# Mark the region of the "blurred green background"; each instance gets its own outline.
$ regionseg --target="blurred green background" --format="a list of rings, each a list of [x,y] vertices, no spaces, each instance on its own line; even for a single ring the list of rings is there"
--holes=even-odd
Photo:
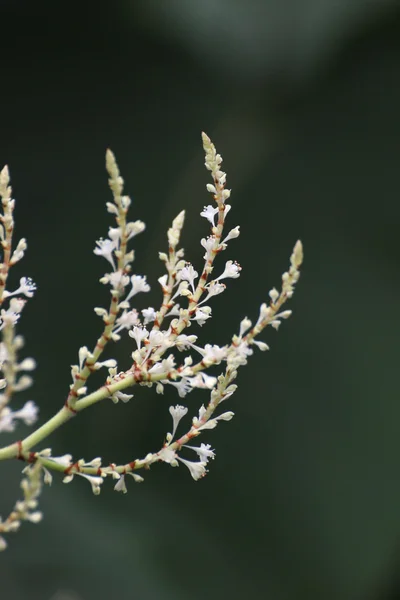
[[[17,235],[28,238],[29,252],[13,276],[31,275],[39,287],[20,324],[27,341],[26,353],[37,358],[36,384],[19,402],[33,397],[41,406],[41,420],[50,417],[64,401],[79,346],[93,344],[100,329],[92,306],[105,304],[109,293],[97,282],[107,266],[91,253],[96,239],[106,234],[109,221],[104,205],[109,198],[104,163],[105,148],[114,149],[133,201],[132,215],[147,222],[147,231],[136,239],[136,273],[147,273],[153,292],[138,299],[140,309],[159,300],[157,278],[163,271],[156,254],[166,247],[166,229],[179,210],[188,209],[183,242],[189,260],[201,265],[200,239],[207,231],[199,210],[209,201],[200,134],[205,129],[222,153],[233,195],[229,223],[241,226],[242,236],[231,243],[226,257],[240,261],[243,276],[213,302],[214,319],[201,334],[203,340],[224,344],[245,315],[254,318],[269,289],[279,281],[297,237],[305,246],[305,268],[291,307],[295,315],[278,331],[265,335],[272,352],[256,355],[239,376],[240,389],[230,403],[237,417],[203,437],[218,453],[207,477],[196,484],[184,468],[155,467],[123,497],[106,484],[99,498],[82,479],[65,487],[59,479],[41,497],[46,520],[39,526],[24,525],[0,559],[0,600],[209,600],[250,598],[272,600],[386,600],[399,598],[400,485],[399,307],[400,297],[400,3],[381,0],[192,0],[49,3],[16,1],[0,3],[1,36],[0,163],[9,163],[17,205]],[[85,412],[47,442],[57,455],[67,452],[90,459],[100,454],[108,461],[123,461],[158,448],[171,423],[167,406],[180,400],[173,392],[163,397],[141,387],[128,405],[101,404]],[[17,495],[21,464],[1,464],[0,513],[6,515]],[[132,344],[126,339],[113,353],[127,367]],[[205,397],[194,391],[186,400],[194,413]]]

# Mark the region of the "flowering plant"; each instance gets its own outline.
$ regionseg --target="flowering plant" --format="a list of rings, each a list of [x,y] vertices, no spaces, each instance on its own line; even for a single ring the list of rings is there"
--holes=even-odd
[[[62,474],[64,483],[68,483],[78,476],[88,480],[94,493],[98,495],[105,478],[114,479],[114,490],[127,493],[127,476],[138,482],[144,481],[139,471],[157,462],[186,466],[195,481],[207,473],[207,463],[216,456],[209,443],[192,445],[195,438],[217,426],[219,422],[231,420],[234,414],[231,410],[217,413],[217,409],[233,395],[237,388],[235,381],[239,367],[246,365],[255,347],[263,351],[269,348],[258,336],[269,325],[276,329],[291,314],[291,310],[281,310],[282,306],[293,294],[303,256],[302,245],[298,240],[290,258],[290,269],[283,274],[281,290],[270,289],[268,303],[262,303],[255,325],[246,317],[240,323],[238,331],[226,345],[197,344],[197,336],[186,332],[193,323],[202,326],[213,316],[209,302],[212,297],[224,292],[226,279],[240,277],[241,266],[229,259],[220,275],[211,277],[217,255],[226,250],[228,242],[239,236],[239,226],[224,234],[225,221],[232,206],[226,203],[231,193],[225,186],[227,176],[221,169],[222,159],[207,135],[202,133],[205,156],[205,166],[211,173],[212,181],[206,187],[215,204],[205,206],[201,214],[211,225],[210,235],[200,240],[205,252],[201,275],[184,258],[184,251],[179,244],[185,213],[180,212],[168,230],[168,252],[158,254],[167,272],[158,279],[162,292],[162,303],[158,310],[150,306],[140,311],[130,306],[134,297],[151,289],[144,276],[131,274],[134,252],[128,250],[128,242],[145,229],[143,221],[127,221],[127,214],[131,201],[123,192],[123,181],[113,154],[107,150],[106,163],[113,202],[107,202],[107,210],[115,219],[116,227],[109,227],[108,238],[97,240],[94,253],[106,259],[110,267],[100,281],[110,289],[110,303],[108,308],[96,307],[95,312],[103,322],[101,334],[92,350],[84,346],[78,351],[78,364],[72,366],[72,381],[64,404],[56,414],[25,438],[0,449],[0,460],[16,458],[26,463],[21,484],[23,498],[17,501],[7,518],[0,520],[0,534],[16,531],[23,521],[39,522],[43,515],[37,508],[43,483],[51,484],[54,471]],[[101,458],[73,460],[71,454],[53,456],[50,448],[34,449],[55,430],[85,409],[102,400],[128,402],[133,396],[126,391],[136,385],[155,387],[157,394],[162,394],[166,385],[173,386],[182,400],[194,388],[206,389],[209,397],[180,436],[176,435],[179,424],[189,409],[178,404],[169,408],[172,419],[172,426],[159,450],[125,463],[103,465]],[[13,238],[15,201],[11,197],[8,168],[4,167],[0,174],[0,190],[3,212],[0,216],[0,236],[3,255],[0,265],[0,371],[0,431],[14,432],[19,420],[31,426],[37,421],[38,408],[31,400],[18,410],[11,410],[10,404],[15,393],[27,389],[33,381],[28,373],[36,367],[33,358],[18,359],[24,338],[16,334],[16,327],[27,299],[32,296],[36,287],[30,278],[22,277],[16,291],[6,290],[10,268],[22,259],[27,246],[25,239],[21,239],[14,248]],[[111,342],[118,342],[125,331],[132,339],[132,366],[126,371],[119,371],[115,359],[101,360],[104,349]],[[103,385],[94,391],[88,392],[88,379],[93,372],[103,368],[108,370]],[[222,371],[217,378],[208,373],[209,368],[222,364]],[[182,448],[190,449],[196,458],[190,461],[181,455]],[[0,548],[6,548],[5,535],[0,535]]]

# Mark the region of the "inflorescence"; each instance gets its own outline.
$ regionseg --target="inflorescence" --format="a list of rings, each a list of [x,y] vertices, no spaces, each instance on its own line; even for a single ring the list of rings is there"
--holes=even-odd
[[[216,456],[209,443],[196,444],[195,438],[217,426],[219,422],[231,420],[235,413],[225,409],[225,403],[237,389],[235,381],[239,367],[246,365],[255,347],[262,351],[268,350],[267,344],[259,339],[259,334],[269,325],[276,329],[291,315],[291,310],[281,310],[283,305],[293,294],[303,256],[302,244],[299,240],[294,247],[288,271],[283,274],[281,289],[270,289],[268,302],[261,305],[258,318],[254,325],[246,316],[240,323],[237,332],[226,345],[197,345],[197,336],[186,332],[193,323],[202,326],[212,317],[211,298],[226,291],[225,280],[239,278],[241,269],[238,263],[228,259],[219,275],[213,279],[214,261],[240,233],[239,225],[225,232],[225,222],[231,207],[227,202],[231,193],[226,187],[226,175],[221,169],[222,160],[208,136],[202,133],[206,165],[213,181],[206,186],[214,201],[199,213],[210,223],[210,234],[200,241],[204,251],[204,262],[201,272],[184,259],[184,251],[179,244],[185,213],[180,212],[168,230],[168,252],[160,252],[159,256],[167,272],[158,279],[163,294],[160,308],[149,307],[139,311],[131,306],[135,296],[151,290],[145,276],[131,274],[134,252],[128,249],[129,242],[146,228],[143,221],[127,221],[130,198],[123,194],[123,181],[113,154],[109,149],[106,154],[106,164],[113,201],[107,203],[107,210],[115,219],[115,226],[109,228],[108,237],[97,240],[94,253],[106,259],[109,268],[100,281],[110,289],[110,303],[107,308],[95,307],[95,313],[103,320],[102,332],[93,348],[80,347],[77,364],[71,367],[72,382],[64,404],[54,416],[24,439],[0,449],[0,460],[16,458],[26,462],[21,486],[23,495],[6,519],[0,521],[0,534],[16,531],[23,520],[37,523],[43,516],[37,507],[43,483],[51,484],[53,471],[61,473],[65,484],[80,476],[89,482],[94,493],[98,495],[105,478],[113,478],[115,490],[126,493],[128,477],[137,483],[144,480],[137,472],[157,462],[186,466],[195,481],[206,475],[209,461]],[[188,408],[179,404],[169,407],[172,425],[160,450],[122,464],[103,465],[102,458],[74,460],[71,455],[53,456],[50,448],[34,449],[57,428],[84,409],[104,399],[111,399],[114,403],[130,401],[132,394],[126,391],[136,385],[153,387],[161,395],[167,385],[174,387],[182,400],[195,388],[207,390],[208,399],[184,428],[185,434],[177,435],[181,420],[186,421]],[[24,338],[16,333],[16,326],[26,302],[37,288],[30,278],[22,277],[16,291],[7,291],[9,269],[23,258],[27,245],[23,238],[14,246],[13,234],[15,200],[11,198],[8,167],[4,167],[0,174],[0,190],[3,212],[0,216],[0,237],[4,256],[0,268],[0,370],[0,431],[13,432],[19,421],[32,426],[38,418],[38,407],[30,399],[20,410],[12,410],[9,405],[15,393],[27,389],[32,383],[30,373],[36,366],[33,358],[18,359]],[[126,332],[132,339],[132,367],[120,372],[115,359],[101,360],[104,349],[111,342],[118,342]],[[93,372],[103,368],[107,370],[103,386],[92,392],[88,391],[88,379]],[[193,451],[194,460],[189,460],[181,456],[182,447]],[[216,377],[206,372],[216,365],[222,365],[220,375]],[[0,550],[6,547],[5,538],[0,535]]]

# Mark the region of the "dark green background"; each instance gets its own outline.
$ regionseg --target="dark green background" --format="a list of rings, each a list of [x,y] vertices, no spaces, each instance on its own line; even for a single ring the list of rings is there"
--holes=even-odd
[[[58,479],[42,496],[45,521],[39,526],[25,525],[0,559],[0,596],[2,600],[210,600],[247,598],[274,600],[368,600],[396,598],[400,520],[400,408],[398,367],[400,282],[400,11],[398,2],[342,0],[252,1],[41,2],[1,2],[0,162],[10,165],[17,205],[17,235],[28,237],[29,251],[13,276],[31,275],[39,288],[20,321],[29,354],[39,360],[35,386],[20,401],[33,397],[41,407],[41,420],[50,416],[63,404],[79,346],[93,344],[100,327],[91,307],[105,304],[109,296],[98,282],[106,267],[92,252],[95,240],[106,233],[109,221],[104,205],[109,198],[103,156],[107,146],[115,151],[133,201],[132,215],[147,222],[147,231],[136,240],[136,273],[146,273],[153,286],[152,294],[138,298],[139,309],[159,300],[157,278],[163,271],[156,254],[166,246],[165,230],[181,208],[188,209],[183,241],[189,259],[199,266],[202,253],[199,241],[206,231],[199,212],[208,201],[200,132],[206,130],[223,156],[233,197],[229,223],[241,226],[242,236],[230,244],[228,255],[242,264],[242,277],[213,302],[214,319],[202,333],[202,340],[224,344],[245,315],[256,319],[258,306],[286,268],[292,246],[300,236],[306,249],[303,275],[293,301],[294,317],[266,336],[272,352],[256,355],[239,376],[240,389],[230,402],[236,419],[203,436],[218,452],[207,478],[195,484],[184,467],[154,466],[141,486],[130,485],[127,496],[115,494],[106,482],[100,498],[80,479],[65,487]],[[108,461],[123,461],[158,448],[170,423],[168,406],[179,399],[174,393],[162,397],[142,387],[128,405],[102,404],[87,411],[48,441],[56,455],[68,452],[90,459],[100,454]],[[1,464],[0,513],[6,515],[17,495],[21,464]],[[132,346],[126,339],[113,354],[127,367]],[[187,399],[194,412],[204,398],[199,391]]]

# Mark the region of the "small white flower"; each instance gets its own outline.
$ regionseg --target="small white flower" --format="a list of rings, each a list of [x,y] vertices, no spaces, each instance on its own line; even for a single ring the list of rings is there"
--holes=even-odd
[[[103,478],[100,476],[89,475],[87,474],[79,472],[75,474],[78,475],[88,480],[91,485],[93,493],[93,494],[98,495],[100,494],[101,489],[100,487],[103,482]],[[64,477],[64,481],[65,483],[65,479]]]
[[[218,212],[218,207],[214,207],[211,205],[206,205],[200,215],[201,216],[205,218],[214,226],[215,226],[215,216]]]
[[[241,321],[240,326],[239,335],[240,339],[246,331],[252,326],[252,322],[246,317]]]
[[[72,465],[72,455],[70,454],[66,454],[58,457],[54,457],[52,456],[51,455],[50,460],[63,467],[66,469]]]
[[[203,363],[207,366],[213,364],[220,364],[222,360],[226,359],[227,353],[227,348],[222,346],[222,348],[217,345],[206,344],[204,349],[200,349],[203,356]],[[197,347],[194,349],[199,350],[199,348]]]
[[[202,304],[208,300],[209,298],[220,294],[225,291],[226,287],[225,284],[219,282],[215,280],[210,282],[205,289],[207,293],[206,297],[200,302],[199,301],[198,306]]]
[[[131,476],[134,480],[136,483],[140,483],[144,481],[143,477],[133,472],[128,472],[127,474]]]
[[[148,308],[141,311],[144,318],[144,325],[146,325],[151,322],[155,321],[157,313],[153,307],[148,307]]]
[[[191,317],[191,321],[193,321],[197,322],[199,326],[203,326],[206,321],[211,317],[212,310],[211,307],[207,306],[203,306],[201,307],[197,306],[195,314]]]
[[[138,349],[140,349],[142,341],[147,338],[149,334],[148,330],[144,327],[136,326],[134,326],[132,330],[129,331],[129,336],[133,338],[136,341]]]
[[[14,418],[17,418],[23,421],[27,425],[31,425],[35,423],[37,419],[38,415],[38,408],[33,401],[27,401],[23,407],[23,408],[15,412],[14,413]]]
[[[206,462],[202,461],[198,462],[193,462],[182,458],[177,455],[177,460],[183,463],[188,468],[193,479],[196,481],[200,479],[205,476],[207,472],[205,466],[206,468]]]
[[[188,281],[194,293],[195,289],[194,280],[198,278],[198,273],[189,262],[188,264],[179,271],[179,276],[180,280]]]
[[[43,479],[45,484],[50,485],[52,484],[53,477],[52,474],[47,468],[43,467],[42,466],[44,473],[44,477]]]
[[[16,263],[23,258],[25,251],[27,248],[27,244],[25,238],[22,238],[18,243],[16,248],[12,255],[11,260],[11,264],[15,264]]]
[[[125,481],[125,476],[123,475],[121,475],[114,487],[114,490],[120,492],[125,493],[123,494],[127,493],[127,489]]]
[[[113,256],[114,252],[116,248],[115,242],[107,238],[107,239],[101,238],[95,242],[97,246],[94,250],[94,253],[99,256],[103,256],[107,260],[109,261],[112,266],[115,272],[115,264]]]
[[[213,459],[215,458],[215,454],[213,450],[210,450],[211,446],[212,445],[208,444],[201,443],[201,447],[196,447],[188,445],[184,445],[184,447],[191,449],[197,453],[199,457],[201,462],[207,463],[209,459]]]
[[[230,260],[226,262],[226,263],[224,271],[221,275],[214,280],[214,282],[227,278],[238,278],[240,275],[241,268],[237,263]]]
[[[217,382],[217,378],[212,376],[207,375],[205,372],[199,372],[195,377],[191,378],[191,383],[192,387],[196,388],[207,389],[213,389]]]
[[[256,340],[253,340],[253,344],[254,344],[262,351],[264,351],[269,350],[269,346],[264,342]]]
[[[131,290],[125,299],[125,302],[127,302],[135,295],[140,292],[146,292],[150,291],[150,285],[146,281],[146,276],[132,275],[130,279],[131,279],[132,288]]]
[[[173,419],[173,422],[172,439],[174,438],[178,425],[181,419],[187,414],[189,408],[178,405],[174,406],[170,406],[169,411]]]
[[[158,453],[159,458],[164,462],[171,464],[173,466],[177,466],[177,455],[174,450],[167,446],[164,446]]]
[[[199,431],[209,429],[214,429],[217,425],[220,420],[228,421],[232,419],[234,415],[233,411],[228,411],[224,413],[215,418],[209,420],[202,425],[201,426],[195,428]]]
[[[239,237],[240,233],[240,226],[237,226],[228,233],[228,234],[221,243],[224,244],[230,240],[235,238]]]
[[[135,236],[139,234],[145,230],[145,223],[142,221],[138,220],[136,221],[127,223],[127,227],[126,225],[128,236],[128,240],[132,239]]]
[[[127,394],[120,391],[116,391],[112,396],[112,399],[114,403],[116,403],[120,400],[125,403],[127,403],[133,396],[133,394]]]
[[[14,292],[10,292],[6,290],[4,291],[3,296],[5,298],[19,294],[22,294],[29,298],[33,296],[34,292],[36,289],[36,285],[31,279],[23,276],[20,280],[20,285]]]
[[[37,512],[29,513],[28,513],[26,518],[27,518],[28,521],[34,523],[38,523],[42,520],[43,516],[43,513],[39,511],[35,511]]]
[[[108,282],[111,286],[112,290],[121,290],[125,288],[129,283],[129,277],[126,275],[120,270],[117,271],[112,273],[111,273],[106,276],[108,278]]]
[[[182,377],[178,382],[168,380],[164,380],[161,382],[165,384],[167,383],[173,386],[177,389],[180,398],[184,398],[192,389],[190,378],[186,377]]]
[[[215,246],[216,240],[215,236],[209,236],[207,239],[203,238],[201,240],[201,245],[205,248],[206,252],[205,256],[204,254],[204,259],[207,260],[211,257]]]
[[[134,326],[139,324],[139,320],[138,313],[135,309],[128,311],[124,310],[124,311],[116,320],[115,329],[113,329],[113,333],[118,333],[124,329],[128,329]]]

